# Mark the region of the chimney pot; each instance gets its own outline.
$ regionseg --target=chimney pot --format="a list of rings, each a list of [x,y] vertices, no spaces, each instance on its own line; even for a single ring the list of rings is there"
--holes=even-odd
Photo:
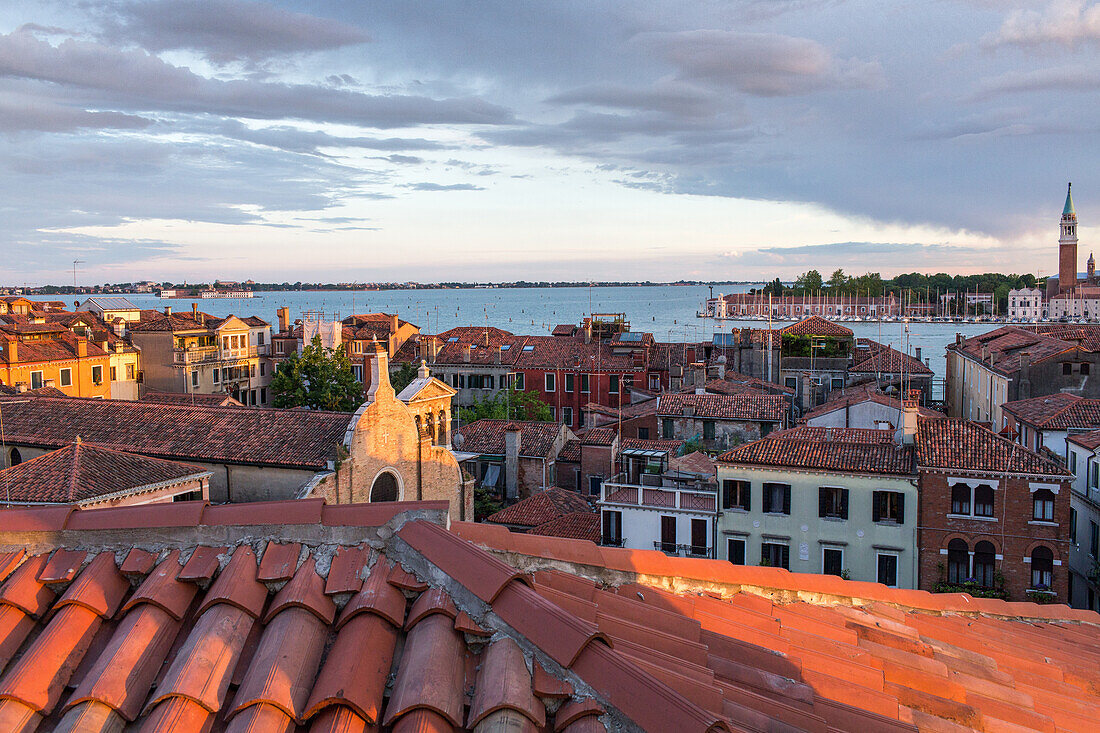
[[[87,356],[87,345],[88,343],[86,338],[78,335],[76,344],[77,348],[77,356],[82,358]]]
[[[172,312],[172,307],[170,306],[165,306],[163,310],[165,316],[171,316]]]

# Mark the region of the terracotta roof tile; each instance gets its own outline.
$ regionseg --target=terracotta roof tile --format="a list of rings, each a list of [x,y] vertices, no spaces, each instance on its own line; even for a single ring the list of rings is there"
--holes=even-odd
[[[829,336],[843,338],[853,338],[852,330],[815,315],[804,319],[779,330],[780,335],[798,335]]]
[[[692,394],[662,394],[657,411],[657,416],[683,417],[689,410],[695,417],[703,419],[776,422],[782,423],[788,411],[788,404],[785,398],[779,395],[747,394],[727,395],[690,393]]]
[[[548,422],[482,419],[461,427],[460,432],[463,439],[461,450],[470,452],[494,455],[505,455],[505,434],[510,425],[520,431],[520,456],[543,458],[551,457],[553,446],[561,430],[561,424],[554,422]]]
[[[301,547],[301,543],[277,543],[269,541],[264,550],[257,577],[262,582],[271,582],[286,581],[293,577],[297,569]]]
[[[464,644],[460,635],[454,630],[451,619],[436,613],[424,619],[409,632],[401,659],[396,681],[384,721],[387,726],[404,715],[418,709],[425,709],[443,716],[455,728],[463,725],[464,673]]]
[[[137,548],[133,548],[127,555],[120,569],[123,574],[132,577],[140,577],[149,573],[156,564],[157,558],[156,554]]]
[[[88,553],[83,551],[71,551],[63,549],[59,549],[52,554],[49,560],[39,573],[37,579],[42,582],[48,584],[69,582],[75,577]]]
[[[211,580],[220,567],[219,556],[227,552],[228,547],[220,547],[198,546],[194,550],[178,574],[178,579],[182,581],[202,582]]]
[[[73,443],[77,437],[111,449],[171,460],[235,463],[322,469],[335,457],[335,447],[342,442],[352,415],[346,413],[261,408],[209,407],[158,404],[135,401],[80,398],[38,397],[34,399],[0,397],[5,421],[5,432],[8,442],[51,448],[62,448]]]
[[[199,466],[127,453],[80,441],[0,471],[0,480],[5,488],[5,499],[17,502],[78,503],[92,502],[109,495],[140,490],[144,487],[168,485],[189,479],[194,480],[211,475],[208,470]]]
[[[1016,473],[1031,475],[1062,476],[1069,475],[1067,471],[1052,461],[975,423],[955,418],[919,420],[917,439],[917,464],[923,468],[929,468]]]
[[[568,538],[598,543],[601,538],[600,514],[593,511],[580,511],[562,515],[531,528],[528,532],[534,535]]]
[[[357,593],[363,585],[363,579],[361,574],[369,559],[370,550],[363,547],[339,547],[333,559],[325,584],[325,593],[331,595],[343,593]]]
[[[472,729],[493,712],[504,709],[514,710],[529,718],[537,727],[545,725],[545,707],[536,698],[532,690],[532,681],[522,652],[513,640],[505,638],[494,642],[484,651],[466,726]]]
[[[269,623],[271,619],[288,608],[301,608],[313,614],[323,624],[331,624],[335,617],[336,607],[331,597],[325,594],[325,581],[317,572],[314,558],[310,555],[297,571],[292,579],[277,592],[265,616],[265,623]]]
[[[912,475],[916,473],[914,462],[915,450],[910,446],[903,446],[895,443],[893,431],[855,428],[841,429],[801,426],[770,434],[764,438],[738,447],[721,455],[718,459],[720,463],[765,466],[789,466],[821,470],[860,473],[879,473],[899,475]]]
[[[36,578],[50,553],[25,558],[0,589],[0,657],[15,655],[0,675],[0,730],[24,726],[97,730],[357,731],[446,731],[507,724],[520,731],[598,731],[605,725],[648,730],[742,730],[872,731],[1007,730],[1011,724],[1044,730],[1089,730],[1100,711],[1098,614],[1059,607],[932,594],[768,568],[682,558],[509,532],[505,527],[454,523],[454,531],[414,529],[428,506],[443,522],[445,508],[417,504],[397,536],[374,535],[374,525],[310,525],[153,527],[130,530],[116,547],[106,534],[72,530],[40,537],[43,549],[61,536],[72,550],[98,552],[69,585],[65,603]],[[197,583],[179,580],[180,556],[199,542],[276,533],[282,542],[304,546],[303,562],[289,582],[261,583],[249,540],[236,540],[225,569],[213,564],[210,590],[200,599]],[[329,561],[350,535],[363,543],[349,567],[371,571],[334,624],[334,600],[320,592],[334,569]],[[163,558],[125,604],[113,600],[127,584],[112,562],[130,550],[123,541]],[[500,556],[534,573],[531,579],[492,569]],[[25,536],[0,526],[0,552],[11,552]],[[29,605],[47,622],[41,627],[20,608]],[[109,529],[112,510],[104,510],[94,526]],[[399,558],[428,581],[418,581],[394,560]],[[232,598],[228,584],[258,598]],[[239,606],[269,608],[255,618]],[[119,525],[131,524],[130,514],[118,513]],[[460,585],[489,600],[474,600]]]
[[[1004,403],[1001,408],[1018,419],[1039,429],[1056,430],[1077,429],[1100,429],[1100,399],[1090,399],[1067,393],[1056,393],[1050,395]]]
[[[537,492],[526,498],[489,516],[485,521],[496,524],[515,525],[525,527],[534,527],[574,512],[592,512],[592,508],[588,501],[577,492],[554,487]]]

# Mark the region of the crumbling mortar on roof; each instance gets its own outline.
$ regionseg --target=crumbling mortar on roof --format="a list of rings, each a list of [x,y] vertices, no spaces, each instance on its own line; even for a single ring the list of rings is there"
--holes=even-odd
[[[533,662],[537,661],[552,676],[567,681],[574,687],[574,699],[594,698],[608,711],[600,718],[607,730],[616,733],[646,733],[612,704],[605,697],[569,668],[562,666],[493,612],[492,608],[444,571],[426,559],[399,536],[394,536],[386,544],[385,554],[392,561],[399,562],[405,570],[432,587],[439,588],[448,594],[458,610],[466,613],[481,627],[492,633],[494,639],[506,636],[514,641],[520,649],[529,668],[533,672]]]

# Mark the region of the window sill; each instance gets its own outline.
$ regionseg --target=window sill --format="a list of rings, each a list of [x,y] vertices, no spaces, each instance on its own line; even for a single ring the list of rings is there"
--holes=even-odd
[[[999,520],[995,517],[986,517],[970,515],[951,514],[947,514],[947,519],[953,519],[968,520],[986,522],[996,522]]]
[[[764,511],[765,516],[780,517],[790,517],[790,514],[782,512],[770,512]]]
[[[885,527],[892,527],[897,528],[903,526],[903,523],[895,520],[880,520],[872,523],[876,526]]]
[[[818,517],[825,521],[837,523],[838,522],[846,522],[847,520],[846,518],[838,516],[827,516],[823,517]]]
[[[724,507],[721,511],[742,514],[746,514],[750,512],[743,507]]]
[[[1029,520],[1028,523],[1030,525],[1039,526],[1058,527],[1059,523],[1051,521],[1043,520]]]

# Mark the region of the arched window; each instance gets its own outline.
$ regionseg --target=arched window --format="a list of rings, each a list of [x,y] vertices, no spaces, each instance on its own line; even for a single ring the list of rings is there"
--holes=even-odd
[[[969,576],[969,548],[965,540],[957,538],[950,541],[948,548],[948,583],[963,583]]]
[[[987,541],[980,541],[975,545],[974,562],[974,575],[980,586],[987,587],[994,587],[995,560],[995,548],[993,544]]]
[[[1033,519],[1041,521],[1054,521],[1054,507],[1055,495],[1049,489],[1041,489],[1033,492]]]
[[[18,464],[22,462],[21,452],[16,448],[12,448],[10,452],[10,457],[9,466],[13,466]]]
[[[393,473],[386,471],[376,477],[369,496],[372,503],[379,502],[387,502],[396,501],[398,497],[398,484],[396,478]]]
[[[965,484],[957,484],[952,487],[952,501],[951,514],[970,515],[970,510],[971,488]]]
[[[990,517],[994,517],[994,492],[990,485],[979,485],[974,488],[974,516]]]
[[[1053,578],[1053,554],[1052,550],[1045,546],[1040,545],[1033,550],[1031,557],[1032,581],[1032,587],[1039,589],[1048,590],[1052,588]]]

